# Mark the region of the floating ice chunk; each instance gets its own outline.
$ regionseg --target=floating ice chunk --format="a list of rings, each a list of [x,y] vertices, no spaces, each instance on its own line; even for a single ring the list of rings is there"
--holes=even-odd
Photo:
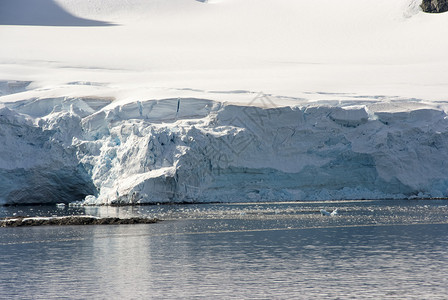
[[[321,209],[320,211],[321,215],[325,216],[329,216],[332,214],[330,213],[324,209]]]
[[[334,216],[338,215],[338,209],[333,210],[331,213],[325,210],[326,209],[321,209],[320,212],[322,216]]]

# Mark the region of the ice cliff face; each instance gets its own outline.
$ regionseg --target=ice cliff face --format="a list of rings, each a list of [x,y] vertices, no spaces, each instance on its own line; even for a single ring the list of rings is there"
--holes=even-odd
[[[64,127],[68,128],[74,125],[73,129],[79,126],[80,119],[66,114],[61,114],[54,120],[50,121],[42,127],[34,125],[29,118],[4,107],[0,109],[0,204],[33,203],[44,203],[64,201],[76,201],[95,190],[86,173],[76,159],[76,149],[68,143],[64,143],[64,138],[72,133],[72,129],[62,132],[52,126],[51,122],[64,123]]]
[[[448,197],[448,120],[445,111],[411,101],[375,103],[353,106],[331,106],[276,107],[275,101],[261,94],[252,105],[238,106],[201,99],[171,99],[138,101],[120,105],[107,104],[98,99],[64,98],[43,99],[6,104],[0,110],[0,204],[85,200],[85,204],[119,204],[170,202],[238,201],[263,201],[329,199],[435,197]]]

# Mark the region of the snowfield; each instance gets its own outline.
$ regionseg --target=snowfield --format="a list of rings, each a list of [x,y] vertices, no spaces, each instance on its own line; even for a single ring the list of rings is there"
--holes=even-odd
[[[208,0],[127,0],[1,0],[0,5],[0,192],[0,204],[64,202],[82,201],[86,204],[127,204],[168,202],[261,201],[448,197],[448,39],[448,14],[424,14],[415,0],[313,0]]]

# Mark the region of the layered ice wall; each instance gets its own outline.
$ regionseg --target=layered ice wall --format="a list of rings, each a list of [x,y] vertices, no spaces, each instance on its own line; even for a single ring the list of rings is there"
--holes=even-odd
[[[70,143],[65,143],[64,139],[80,126],[80,118],[64,113],[49,121],[43,126],[35,126],[30,118],[2,106],[0,113],[0,204],[41,203],[76,201],[95,190],[87,174],[76,159],[76,149],[72,147]],[[64,129],[60,130],[52,126],[51,122],[64,123]]]
[[[236,106],[204,99],[182,98],[140,101],[98,109],[98,101],[64,98],[6,104],[0,111],[2,148],[0,152],[0,200],[2,204],[85,200],[85,204],[125,204],[170,202],[259,201],[379,198],[448,197],[448,120],[445,111],[410,101],[352,106],[293,106],[277,107],[269,97],[259,94],[257,106]]]

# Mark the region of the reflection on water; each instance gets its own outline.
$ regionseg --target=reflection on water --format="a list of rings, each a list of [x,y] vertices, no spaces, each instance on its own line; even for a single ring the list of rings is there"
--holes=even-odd
[[[385,201],[365,201],[361,202],[333,202],[226,205],[199,205],[80,209],[75,212],[102,215],[136,215],[163,216],[166,221],[156,224],[109,226],[83,226],[4,228],[0,229],[0,298],[30,299],[67,298],[83,299],[150,298],[258,298],[271,299],[354,298],[445,299],[448,292],[448,272],[444,266],[448,261],[448,201],[389,202]],[[33,207],[33,213],[67,214],[75,211]],[[337,207],[341,214],[336,217],[319,216],[319,208],[333,209]],[[30,208],[9,208],[0,208],[1,214],[28,213]]]

